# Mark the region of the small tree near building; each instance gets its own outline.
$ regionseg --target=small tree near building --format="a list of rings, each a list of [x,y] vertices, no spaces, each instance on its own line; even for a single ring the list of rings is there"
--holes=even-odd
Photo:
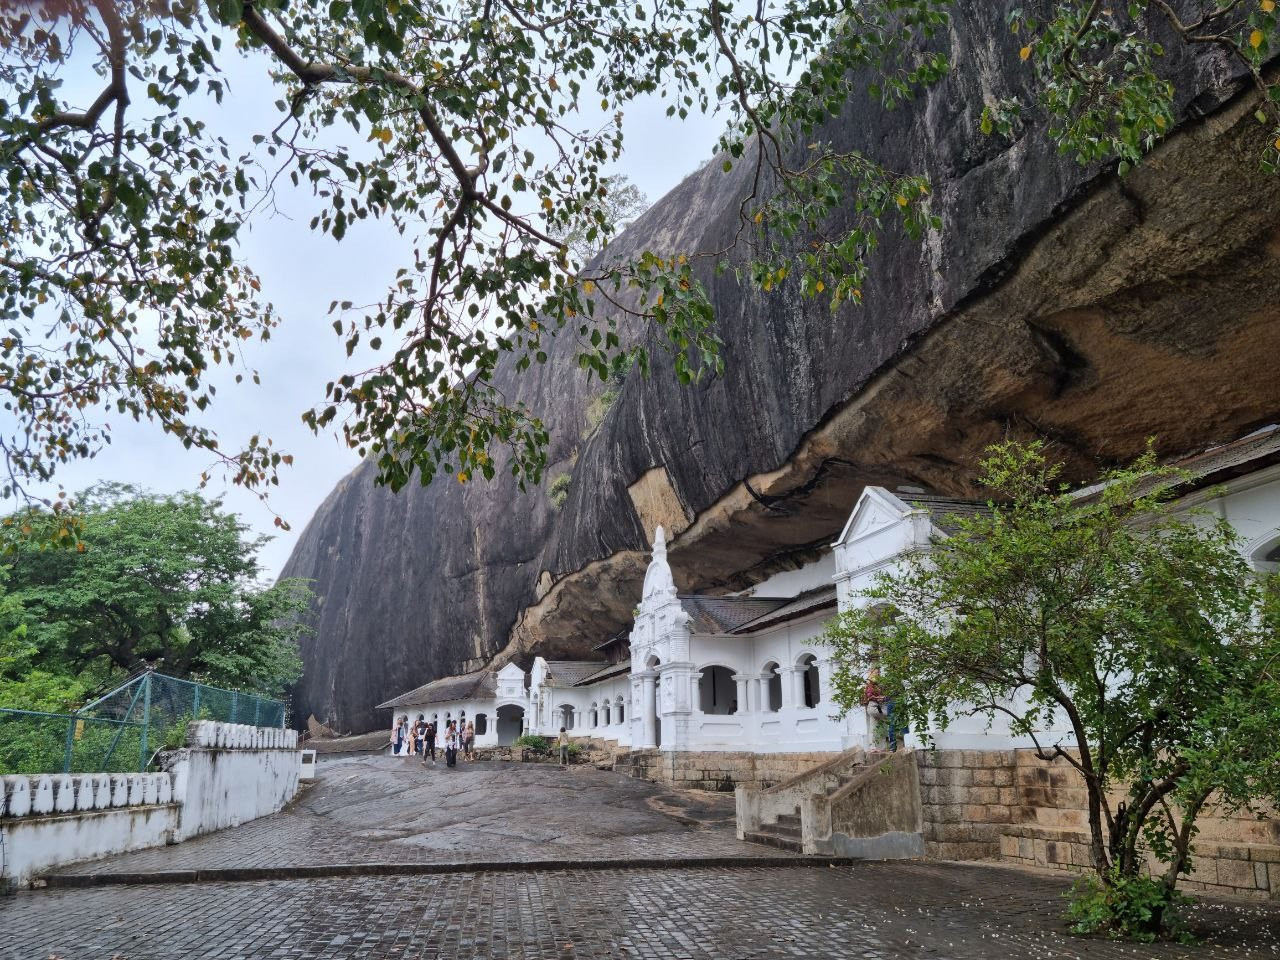
[[[924,741],[960,716],[1004,717],[1014,733],[1030,738],[1040,759],[1074,767],[1086,785],[1093,875],[1076,889],[1070,914],[1079,932],[1103,931],[1143,939],[1179,933],[1177,881],[1190,871],[1198,819],[1210,804],[1219,812],[1255,811],[1280,796],[1280,614],[1276,581],[1257,574],[1243,557],[1235,530],[1223,519],[1174,509],[1173,501],[1185,476],[1157,466],[1150,451],[1130,467],[1110,472],[1088,498],[1071,494],[1041,445],[1007,443],[992,447],[981,477],[992,496],[987,513],[953,520],[955,533],[880,575],[865,595],[866,608],[840,614],[826,632],[835,649],[834,696],[845,711],[860,703],[869,667],[879,664],[881,689],[894,703],[894,714]]]

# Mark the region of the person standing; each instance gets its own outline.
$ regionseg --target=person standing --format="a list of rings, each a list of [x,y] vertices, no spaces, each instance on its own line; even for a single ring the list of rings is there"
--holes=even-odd
[[[436,750],[437,730],[436,721],[433,720],[427,724],[425,734],[425,743],[423,759],[423,763],[426,764],[428,753],[433,766],[436,758]]]
[[[474,762],[475,758],[474,752],[475,736],[474,721],[468,721],[466,725],[463,741],[465,759],[469,762]]]
[[[454,721],[450,721],[446,729],[444,750],[445,752],[446,766],[451,768],[456,766],[457,753],[458,747],[458,732]]]
[[[407,716],[402,716],[397,722],[392,734],[391,741],[393,748],[393,755],[398,756],[402,756],[407,734]]]
[[[567,766],[569,762],[569,745],[571,741],[567,732],[567,728],[562,726],[557,741],[560,757],[560,766]]]
[[[414,756],[424,756],[426,723],[424,716],[420,714],[415,723],[413,729],[414,742],[413,751]]]

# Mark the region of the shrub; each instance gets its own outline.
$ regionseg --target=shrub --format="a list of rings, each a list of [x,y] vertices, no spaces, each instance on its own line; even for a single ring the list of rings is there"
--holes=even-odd
[[[554,508],[558,509],[566,502],[572,479],[568,473],[562,473],[552,479],[548,488],[548,496]]]
[[[529,734],[522,734],[513,741],[513,746],[532,749],[539,751],[546,751],[549,747],[549,743],[547,739],[541,736]]]
[[[1084,934],[1105,933],[1113,938],[1152,942],[1158,934],[1187,943],[1196,941],[1186,926],[1184,912],[1192,899],[1171,888],[1164,882],[1145,874],[1125,875],[1114,869],[1105,882],[1094,875],[1080,876],[1071,888],[1067,913],[1074,932]]]

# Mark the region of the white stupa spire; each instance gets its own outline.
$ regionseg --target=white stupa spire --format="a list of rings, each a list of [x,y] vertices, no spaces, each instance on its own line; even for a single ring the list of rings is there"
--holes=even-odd
[[[647,598],[658,593],[675,594],[675,588],[672,574],[667,557],[666,535],[663,527],[659,524],[654,533],[652,558],[647,568],[642,597]]]

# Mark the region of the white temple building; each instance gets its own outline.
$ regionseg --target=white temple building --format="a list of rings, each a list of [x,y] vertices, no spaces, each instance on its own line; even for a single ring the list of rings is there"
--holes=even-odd
[[[599,639],[593,661],[550,661],[538,656],[527,672],[514,665],[435,681],[379,705],[392,710],[392,726],[401,718],[475,721],[478,747],[511,744],[522,732],[554,737],[562,728],[634,750],[656,750],[662,753],[831,754],[858,746],[871,747],[876,734],[860,711],[841,718],[831,698],[829,651],[818,639],[835,612],[865,603],[861,592],[876,574],[949,533],[950,518],[985,508],[978,503],[930,494],[917,488],[868,487],[860,494],[838,539],[814,563],[776,575],[737,595],[681,595],[673,578],[664,531],[658,527],[633,626],[628,633]],[[1247,556],[1259,570],[1280,570],[1280,428],[1272,427],[1181,462],[1198,478],[1184,505],[1204,507],[1230,521],[1240,533]],[[1003,749],[1030,745],[980,717],[957,721],[934,741],[939,748]]]

